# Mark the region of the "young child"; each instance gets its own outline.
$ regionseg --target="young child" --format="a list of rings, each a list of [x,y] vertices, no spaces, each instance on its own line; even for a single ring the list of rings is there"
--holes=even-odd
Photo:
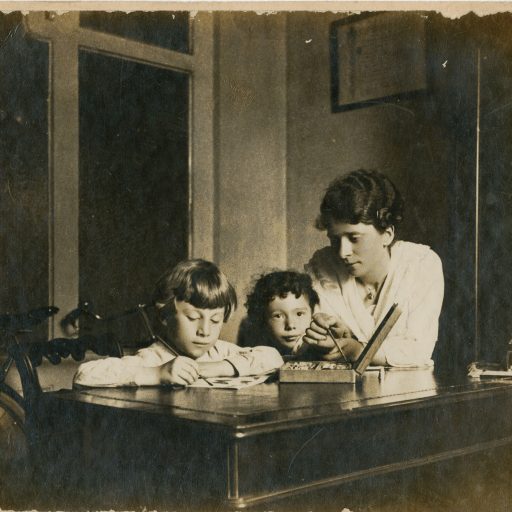
[[[167,384],[189,385],[202,377],[244,376],[262,374],[278,368],[284,363],[276,349],[266,347],[243,348],[218,339],[223,323],[227,321],[237,303],[235,290],[215,264],[201,259],[181,261],[161,277],[156,286],[154,302],[159,318],[160,340],[130,356],[93,361],[82,364],[75,375],[74,383],[84,386],[113,387],[118,386],[137,386]]]
[[[275,271],[261,276],[256,282],[251,293],[248,294],[246,303],[248,318],[241,328],[239,336],[240,343],[245,346],[252,346],[256,344],[264,344],[276,347],[282,355],[300,352],[301,339],[311,322],[314,310],[319,302],[318,295],[312,287],[311,278],[306,274],[293,271]]]

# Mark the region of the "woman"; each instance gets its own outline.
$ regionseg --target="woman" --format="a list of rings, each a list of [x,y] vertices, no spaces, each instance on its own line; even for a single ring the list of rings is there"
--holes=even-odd
[[[305,268],[314,280],[314,285],[320,297],[320,312],[315,316],[303,339],[305,343],[317,346],[325,359],[334,360],[343,358],[326,330],[336,337],[345,357],[352,361],[357,359],[374,330],[393,303],[398,303],[402,314],[373,360],[373,364],[396,366],[419,366],[430,364],[438,333],[438,321],[442,304],[444,289],[442,266],[440,259],[428,246],[396,240],[396,226],[402,221],[403,201],[394,184],[381,173],[374,171],[358,170],[336,179],[328,188],[321,204],[317,227],[326,231],[331,245],[316,252]]]

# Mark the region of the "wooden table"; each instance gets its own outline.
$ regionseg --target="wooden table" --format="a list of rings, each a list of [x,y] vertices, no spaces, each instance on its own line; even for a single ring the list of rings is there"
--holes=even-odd
[[[176,487],[179,476],[192,481],[194,487],[203,486],[210,499],[217,499],[237,509],[315,489],[338,485],[355,479],[418,466],[504,445],[512,441],[512,387],[511,382],[440,378],[429,370],[390,370],[381,381],[377,373],[367,373],[359,384],[290,384],[268,383],[236,391],[193,388],[174,390],[166,388],[110,389],[92,389],[45,393],[45,406],[52,417],[65,417],[67,426],[73,422],[84,428],[84,466],[106,467],[97,463],[99,453],[117,461],[107,472],[113,473],[134,464],[140,468],[142,459],[161,473],[167,471],[166,483]],[[180,467],[173,474],[171,467]]]

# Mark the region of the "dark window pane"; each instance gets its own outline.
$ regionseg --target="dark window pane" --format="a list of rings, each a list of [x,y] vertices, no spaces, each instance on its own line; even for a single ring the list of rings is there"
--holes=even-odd
[[[80,299],[92,302],[100,315],[114,314],[150,299],[153,285],[166,266],[186,257],[188,250],[188,112],[189,78],[187,74],[84,51],[79,53],[80,124],[80,214],[79,225]]]
[[[148,12],[120,13],[86,12],[80,12],[80,26],[123,37],[177,51],[186,53],[190,52],[189,33],[189,12]]]
[[[48,304],[48,212],[49,208],[48,181],[48,44],[25,37],[19,18],[14,15],[0,15],[0,38],[2,49],[0,53],[0,236],[2,247],[0,254],[0,271],[2,278],[0,289],[0,312],[11,311],[24,311]]]

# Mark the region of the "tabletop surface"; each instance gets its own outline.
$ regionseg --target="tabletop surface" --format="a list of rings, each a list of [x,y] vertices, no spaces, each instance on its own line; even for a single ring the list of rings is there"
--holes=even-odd
[[[371,414],[387,409],[423,407],[436,403],[467,400],[498,393],[512,393],[512,380],[474,380],[466,378],[449,378],[437,376],[432,369],[411,370],[387,370],[382,380],[375,371],[364,375],[362,381],[355,384],[314,384],[270,382],[238,390],[197,388],[174,389],[163,387],[119,388],[91,388],[46,393],[47,398],[88,404],[93,407],[121,408],[170,416],[176,419],[192,421],[243,432],[270,427],[275,428],[293,423],[304,424],[308,422],[329,421],[342,417]]]

